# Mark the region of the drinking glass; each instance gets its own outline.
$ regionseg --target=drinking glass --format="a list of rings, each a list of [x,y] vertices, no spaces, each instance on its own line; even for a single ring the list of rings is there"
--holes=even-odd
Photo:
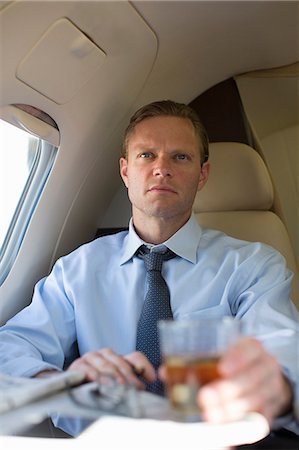
[[[229,346],[236,342],[240,335],[240,322],[232,317],[225,317],[220,319],[176,320],[163,320],[158,323],[160,345],[161,349],[163,362],[166,369],[166,388],[167,394],[174,412],[178,414],[180,418],[189,421],[200,419],[200,412],[196,400],[198,391],[200,387],[220,377],[218,366],[219,359]]]

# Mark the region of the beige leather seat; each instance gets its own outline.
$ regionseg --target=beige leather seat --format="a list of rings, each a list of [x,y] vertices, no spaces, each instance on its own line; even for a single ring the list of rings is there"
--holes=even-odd
[[[237,238],[246,240],[263,242],[277,249],[286,259],[288,267],[294,272],[292,299],[299,310],[299,273],[287,230],[278,215],[271,211],[273,203],[273,186],[267,169],[262,159],[256,151],[247,145],[233,142],[210,143],[210,154],[211,170],[209,179],[205,187],[198,193],[194,203],[194,211],[199,223],[205,227],[217,229]]]

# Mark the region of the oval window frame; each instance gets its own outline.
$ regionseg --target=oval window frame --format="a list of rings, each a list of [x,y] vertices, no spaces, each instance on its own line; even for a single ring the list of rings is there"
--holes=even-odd
[[[7,230],[0,251],[0,286],[4,282],[12,268],[18,254],[31,219],[44,188],[53,166],[59,149],[60,136],[57,124],[52,118],[42,111],[29,105],[15,104],[0,108],[0,118],[5,121],[25,131],[31,135],[39,139],[37,150],[22,192]]]

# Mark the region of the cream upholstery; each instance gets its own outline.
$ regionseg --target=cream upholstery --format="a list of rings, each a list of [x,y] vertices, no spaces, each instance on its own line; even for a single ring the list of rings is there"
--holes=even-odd
[[[209,179],[205,187],[197,194],[194,204],[194,211],[199,223],[205,227],[218,229],[237,238],[252,241],[260,241],[272,246],[282,253],[286,259],[288,267],[294,272],[292,299],[299,309],[299,272],[286,228],[281,220],[271,209],[273,202],[273,186],[267,169],[262,159],[256,151],[245,144],[225,142],[226,143],[210,143],[210,157],[211,167]]]

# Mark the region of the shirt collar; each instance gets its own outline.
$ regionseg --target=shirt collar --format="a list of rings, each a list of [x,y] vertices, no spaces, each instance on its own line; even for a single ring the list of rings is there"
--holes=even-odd
[[[176,233],[163,243],[167,247],[179,256],[193,263],[196,263],[197,257],[197,250],[202,232],[201,228],[198,223],[193,213],[192,213],[191,217],[183,227],[179,229]],[[121,265],[125,263],[133,257],[135,253],[141,245],[146,244],[137,234],[134,228],[132,218],[129,224],[129,231],[126,240],[123,253],[120,260]]]

